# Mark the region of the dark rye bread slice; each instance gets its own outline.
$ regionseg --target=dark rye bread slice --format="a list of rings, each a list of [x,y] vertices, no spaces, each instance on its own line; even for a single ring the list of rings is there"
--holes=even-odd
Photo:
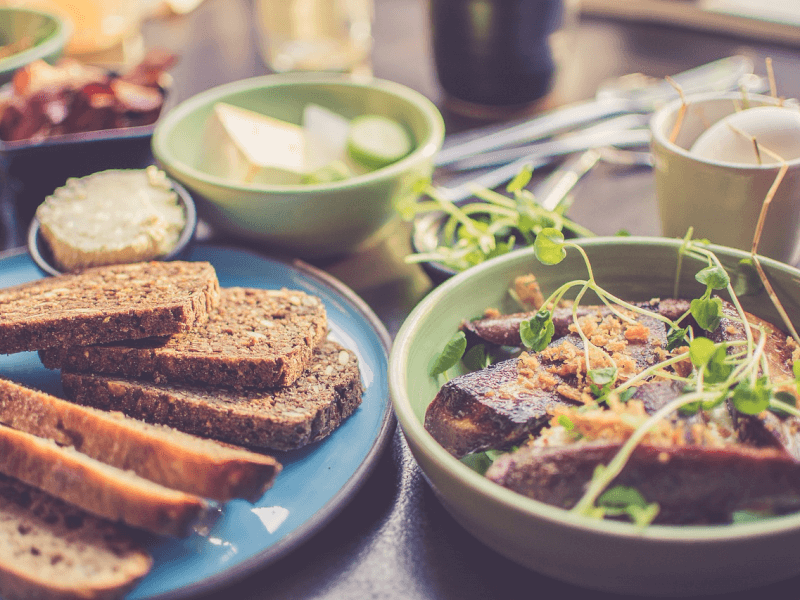
[[[165,424],[187,432],[245,446],[281,450],[296,449],[327,436],[360,406],[363,389],[355,354],[332,341],[326,341],[315,349],[313,358],[306,372],[291,386],[261,391],[251,390],[237,391],[218,388],[165,385],[62,371],[61,377],[65,394],[73,401],[106,409],[120,410],[129,415],[149,422]]]
[[[83,345],[180,333],[207,320],[209,312],[219,303],[219,285],[214,268],[207,262],[157,261],[93,268],[81,272],[38,280],[0,290],[0,353],[6,354],[66,345]]]
[[[110,600],[122,597],[151,570],[152,559],[140,543],[141,534],[126,527],[91,515],[14,479],[0,475],[0,595],[5,600]]]
[[[297,290],[268,290],[236,287],[221,289],[220,303],[207,322],[187,332],[163,338],[84,347],[53,347],[39,353],[45,367],[153,380],[158,383],[179,382],[243,388],[263,388],[290,385],[303,373],[311,358],[313,349],[323,341],[327,333],[327,322],[324,304],[318,298]]]
[[[92,458],[119,468],[132,471],[140,476],[170,488],[222,502],[238,497],[255,502],[272,485],[281,468],[277,460],[270,456],[187,434],[165,426],[153,425],[126,416],[119,412],[110,412],[82,406],[0,378],[0,423],[21,431],[52,440],[63,446],[70,446]]]
[[[207,502],[199,497],[165,487],[140,477],[134,473],[116,468],[91,458],[69,447],[60,447],[55,442],[0,425],[0,473],[10,476],[97,516],[113,521],[117,521],[161,535],[184,537],[190,534],[193,526],[204,522],[212,513]]]

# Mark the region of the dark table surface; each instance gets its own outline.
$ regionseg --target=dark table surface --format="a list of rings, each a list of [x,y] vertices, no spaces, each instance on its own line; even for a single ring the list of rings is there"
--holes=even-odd
[[[482,545],[453,520],[436,499],[397,431],[383,456],[350,503],[319,532],[288,555],[238,581],[208,592],[203,598],[290,599],[340,599],[351,598],[476,600],[519,596],[607,598],[613,595],[574,587],[531,572]],[[562,65],[553,92],[542,105],[554,106],[592,97],[601,81],[634,71],[660,78],[734,53],[752,56],[758,73],[765,73],[764,59],[772,58],[781,96],[800,96],[800,49],[642,23],[625,23],[584,18],[577,25],[569,54]],[[269,72],[259,56],[250,0],[207,0],[188,15],[148,20],[143,28],[146,45],[170,48],[182,56],[173,72],[178,101],[215,85]],[[429,46],[426,0],[376,0],[372,63],[374,75],[405,84],[427,95],[442,108],[449,132],[467,129],[478,124],[450,113],[437,82]],[[408,225],[398,222],[385,240],[352,256],[318,265],[347,284],[370,305],[393,336],[405,317],[433,285],[420,267],[404,264],[403,257],[410,252]],[[612,234],[623,228],[633,234],[656,235],[660,234],[651,171],[601,165],[580,184],[569,215],[580,223],[591,223],[597,234]],[[767,594],[771,597],[797,597],[800,577],[783,583],[725,598],[746,598]]]

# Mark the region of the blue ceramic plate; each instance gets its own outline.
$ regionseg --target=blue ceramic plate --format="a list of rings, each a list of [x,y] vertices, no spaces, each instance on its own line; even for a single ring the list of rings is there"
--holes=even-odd
[[[208,260],[216,268],[221,286],[299,289],[322,298],[326,306],[331,337],[356,353],[359,359],[365,391],[361,408],[327,439],[302,450],[275,454],[284,467],[275,484],[258,502],[232,501],[225,506],[221,517],[206,535],[195,535],[183,540],[157,539],[149,548],[155,558],[153,571],[129,594],[128,599],[180,598],[201,593],[232,582],[294,550],[334,517],[353,496],[372,469],[393,433],[394,421],[388,399],[388,358],[389,336],[373,312],[348,288],[333,278],[303,263],[288,264],[271,260],[247,251],[203,245],[192,248],[188,260]],[[56,394],[62,393],[58,372],[45,369],[34,352],[0,357],[0,376]],[[41,272],[27,253],[0,253],[0,288],[42,277]]]

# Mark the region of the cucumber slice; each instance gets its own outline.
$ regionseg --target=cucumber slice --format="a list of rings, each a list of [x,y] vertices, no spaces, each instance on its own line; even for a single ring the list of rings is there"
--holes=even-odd
[[[406,129],[399,123],[389,118],[377,115],[365,115],[356,118],[351,121],[347,145],[347,152],[352,160],[370,169],[377,169],[393,163],[407,155],[412,149],[412,141]]]

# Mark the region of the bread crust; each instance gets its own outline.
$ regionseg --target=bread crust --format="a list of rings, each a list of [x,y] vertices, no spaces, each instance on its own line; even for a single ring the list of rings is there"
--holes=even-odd
[[[261,389],[292,384],[303,372],[311,359],[313,349],[323,341],[327,333],[327,322],[324,304],[318,298],[297,290],[273,290],[234,287],[221,289],[220,304],[206,322],[188,331],[165,338],[83,347],[55,347],[40,351],[40,358],[47,368],[148,379],[159,383],[176,382],[231,387],[236,389],[249,388]]]
[[[16,480],[0,475],[0,593],[5,600],[110,600],[121,597],[135,586],[151,569],[153,560],[143,547],[140,534],[126,527],[95,517]]]
[[[132,473],[106,465],[70,448],[60,447],[52,441],[0,425],[0,472],[14,478],[95,515],[115,522],[119,521],[161,535],[183,537],[190,534],[192,526],[208,516],[210,507],[202,498],[164,487],[139,477]]]
[[[76,402],[108,410],[117,410],[151,423],[162,423],[193,434],[250,447],[289,450],[300,448],[327,436],[360,406],[363,390],[355,354],[332,341],[327,341],[317,348],[307,371],[291,386],[269,390],[252,390],[242,391],[159,384],[62,371],[62,383],[66,396]]]
[[[222,502],[239,497],[255,502],[271,486],[282,467],[274,457],[186,434],[167,427],[150,425],[117,412],[113,413],[79,405],[0,378],[0,422],[15,429],[55,441],[59,445],[70,446],[92,458],[124,470],[130,470],[145,478],[170,488]]]
[[[209,312],[219,303],[219,285],[213,265],[206,262],[156,261],[152,262],[99,267],[72,274],[38,280],[0,290],[0,353],[7,354],[64,345],[85,345],[179,333],[207,320]]]

